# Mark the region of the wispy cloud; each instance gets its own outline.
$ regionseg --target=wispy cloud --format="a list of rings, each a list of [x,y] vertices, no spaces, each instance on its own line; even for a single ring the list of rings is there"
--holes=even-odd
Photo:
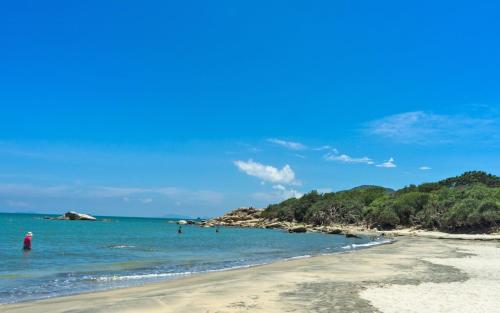
[[[337,154],[338,152],[339,151],[335,148],[329,145],[323,145],[323,146],[312,148],[312,150],[317,151],[323,151],[328,150],[332,152],[333,153]]]
[[[328,154],[324,156],[324,159],[328,161],[336,161],[346,163],[357,163],[374,164],[373,160],[365,156],[365,157],[356,158],[345,154],[339,154],[341,155],[333,154]]]
[[[2,183],[0,186],[0,196],[7,196],[37,197],[46,198],[78,198],[95,199],[116,198],[125,202],[138,201],[145,203],[152,203],[152,196],[162,197],[172,199],[187,199],[191,201],[215,203],[220,203],[223,199],[223,194],[215,191],[207,190],[193,190],[175,187],[157,187],[153,188],[131,187],[101,186],[72,185],[50,186],[42,186],[26,184],[8,184]]]
[[[398,166],[394,163],[394,159],[391,157],[389,160],[383,163],[375,165],[378,167],[385,168],[394,168]]]
[[[437,143],[449,143],[466,140],[485,141],[498,140],[500,131],[500,119],[494,116],[487,118],[476,118],[459,115],[444,115],[421,111],[414,111],[391,115],[368,123],[366,129],[368,134],[379,136],[387,139],[402,143],[418,143],[422,144]]]
[[[295,150],[295,151],[299,150],[303,150],[307,149],[307,146],[301,143],[297,142],[283,140],[275,138],[274,138],[267,139],[268,142],[279,145],[286,148],[290,150]]]
[[[88,196],[98,198],[107,198],[120,197],[125,198],[134,194],[153,192],[153,190],[149,188],[122,187],[98,186],[94,186],[96,187],[91,187],[86,190],[85,193]]]
[[[144,198],[139,200],[141,201],[141,202],[145,204],[147,204],[153,202],[153,199],[151,198]]]
[[[238,160],[233,163],[243,172],[250,176],[258,177],[262,180],[274,183],[285,184],[296,184],[298,183],[295,178],[295,173],[289,165],[286,165],[281,169],[268,165],[261,164],[250,159],[249,161],[244,161]]]
[[[11,207],[26,208],[30,207],[30,204],[26,202],[22,201],[9,200],[5,203],[7,203],[7,205]]]
[[[424,171],[429,170],[431,170],[431,167],[426,166],[423,166],[419,167],[419,169]]]
[[[255,153],[262,152],[262,149],[252,144],[251,144],[244,142],[237,142],[237,145],[241,147],[248,152]],[[233,154],[236,152],[232,151],[228,151],[225,153],[230,152],[229,154]]]
[[[74,194],[78,192],[77,189],[73,190],[68,186],[63,185],[53,186],[36,186],[29,184],[0,183],[0,195],[4,195],[23,196],[27,195],[30,196],[40,196],[57,197],[69,194],[70,193]]]

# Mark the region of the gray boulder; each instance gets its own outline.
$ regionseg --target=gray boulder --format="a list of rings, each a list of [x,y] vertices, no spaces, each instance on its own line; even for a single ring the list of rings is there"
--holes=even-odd
[[[351,233],[346,233],[345,236],[347,238],[361,238],[361,237],[355,234]]]
[[[328,234],[342,234],[342,229],[338,228],[330,228],[325,231]]]
[[[76,212],[74,211],[70,211],[68,212],[67,212],[63,215],[57,218],[57,219],[62,220],[80,220],[94,221],[98,220],[94,217],[90,215]]]
[[[307,232],[307,228],[304,226],[294,226],[296,227],[292,227],[288,229],[288,232],[293,233],[303,233]]]

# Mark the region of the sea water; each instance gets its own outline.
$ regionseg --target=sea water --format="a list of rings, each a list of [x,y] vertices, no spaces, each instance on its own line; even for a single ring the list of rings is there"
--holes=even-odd
[[[204,228],[194,225],[182,225],[182,234],[177,233],[178,227],[173,220],[154,218],[100,217],[101,221],[67,221],[43,219],[43,215],[27,214],[0,214],[0,303],[7,303],[130,286],[205,272],[252,266],[280,260],[358,249],[383,242],[366,237],[358,238],[347,238],[341,235],[329,235],[317,233],[290,234],[280,230],[241,228],[221,228],[217,234],[214,228]],[[33,232],[32,250],[28,252],[22,250],[23,237],[27,231]]]

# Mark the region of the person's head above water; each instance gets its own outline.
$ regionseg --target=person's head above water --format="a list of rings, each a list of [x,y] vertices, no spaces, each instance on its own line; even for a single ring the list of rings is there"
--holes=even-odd
[[[33,233],[31,232],[29,232],[25,235],[28,237],[32,237],[33,235]]]

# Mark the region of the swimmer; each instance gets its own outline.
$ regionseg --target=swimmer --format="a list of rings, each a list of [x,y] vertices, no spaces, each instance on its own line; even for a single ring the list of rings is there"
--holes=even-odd
[[[32,242],[31,244],[33,234],[31,233],[33,232],[28,232],[25,237],[24,239],[23,246],[23,250],[31,250],[32,248]]]

